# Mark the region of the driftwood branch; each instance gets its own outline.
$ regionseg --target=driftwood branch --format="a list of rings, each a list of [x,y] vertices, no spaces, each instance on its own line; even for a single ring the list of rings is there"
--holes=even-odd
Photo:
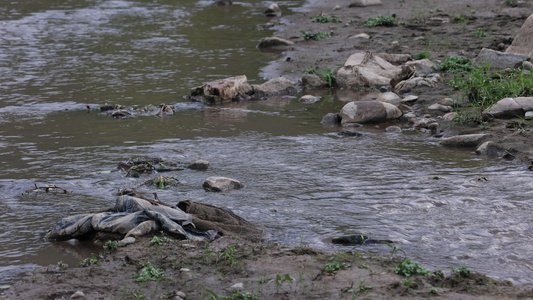
[[[69,192],[69,191],[63,188],[56,185],[50,186],[43,186],[39,187],[37,184],[33,184],[35,185],[35,188],[24,191],[27,193],[39,191],[43,191],[47,193],[51,191],[52,190],[58,190],[62,191],[63,194],[68,194]]]

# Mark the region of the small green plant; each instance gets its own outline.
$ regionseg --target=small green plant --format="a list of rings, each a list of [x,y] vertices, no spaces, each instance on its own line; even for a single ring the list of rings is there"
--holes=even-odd
[[[218,259],[222,259],[225,263],[226,264],[230,266],[235,266],[233,265],[237,264],[237,260],[234,255],[237,253],[237,249],[233,246],[227,246],[224,251],[218,251],[216,252],[218,257]]]
[[[104,251],[105,254],[109,254],[115,252],[118,248],[118,242],[116,241],[107,240],[103,247]]]
[[[160,246],[164,243],[163,242],[159,237],[155,236],[154,236],[153,237],[150,241],[150,245],[155,246]]]
[[[94,254],[91,254],[91,257],[85,259],[81,261],[78,265],[78,267],[87,267],[93,265],[100,265],[101,263],[96,257]]]
[[[369,290],[373,289],[373,286],[366,286],[365,283],[366,279],[362,279],[359,281],[359,285],[358,288],[354,288],[353,285],[354,283],[351,284],[350,288],[347,288],[341,289],[341,292],[346,293],[352,293],[353,295],[353,299],[355,299],[359,297],[361,295],[366,295]]]
[[[164,272],[160,269],[154,266],[149,262],[147,262],[142,265],[143,268],[140,271],[138,275],[135,279],[136,282],[157,281],[163,278],[164,276]]]
[[[292,282],[295,280],[288,274],[283,275],[277,274],[275,279],[270,280],[269,283],[271,282],[275,282],[276,288],[276,293],[279,293],[279,291],[281,287],[284,282]],[[291,288],[292,290],[292,287]]]
[[[401,252],[403,253],[404,257],[406,257],[406,255],[405,251],[396,246],[391,244],[392,243],[386,242],[381,242],[381,243],[385,244],[390,248],[391,248],[390,254],[390,258],[388,259],[392,259],[392,258],[396,253]]]
[[[336,80],[336,78],[332,69],[329,69],[325,70],[325,71],[318,67],[312,68],[313,67],[305,69],[301,72],[309,74],[314,74],[321,78],[325,79],[328,83],[329,87],[331,87],[335,84]]]
[[[455,276],[461,278],[468,278],[472,275],[472,271],[467,268],[466,266],[462,266],[462,267],[457,268],[453,270],[454,277]]]
[[[400,281],[402,285],[409,289],[410,290],[418,288],[419,284],[417,282],[413,281],[412,281],[405,279]]]
[[[466,22],[467,18],[463,15],[456,15],[453,17],[453,21],[457,23],[462,23]]]
[[[426,269],[420,266],[416,263],[411,262],[410,258],[405,260],[405,261],[399,264],[398,265],[395,269],[394,273],[400,275],[404,276],[409,277],[417,275],[425,275],[429,273]]]
[[[226,296],[218,296],[215,292],[211,290],[206,288],[205,291],[212,295],[209,299],[210,300],[254,300],[258,299],[258,295],[250,293],[250,292],[239,291],[235,292],[229,296],[225,297]]]
[[[312,19],[312,22],[327,23],[342,23],[342,22],[339,18],[335,17],[330,17],[323,15],[322,16],[318,16]]]
[[[397,15],[393,14],[390,16],[385,16],[371,17],[368,19],[364,25],[367,27],[376,27],[380,26],[389,27],[396,26],[396,16]]]
[[[430,13],[443,12],[443,10],[441,8],[437,7],[429,11]]]
[[[428,289],[428,293],[435,295],[440,295],[440,293],[438,289],[433,287],[432,287]]]
[[[413,56],[413,59],[417,60],[426,59],[430,58],[431,57],[431,53],[430,55],[429,51],[425,50],[423,51],[419,51],[419,53]]]
[[[68,264],[62,262],[62,261],[58,261],[60,262],[57,262],[57,266],[60,268],[68,268]]]
[[[474,71],[478,68],[472,66],[472,60],[468,58],[464,57],[445,57],[438,67],[440,71],[446,71],[452,73],[466,73]]]
[[[302,30],[301,32],[305,40],[313,40],[318,41],[322,39],[330,37],[333,35],[333,31],[327,32],[320,32],[314,33],[310,31],[304,31]]]
[[[484,121],[479,124],[479,128],[483,130],[486,130],[490,128],[490,126],[489,122],[485,121]]]
[[[477,38],[482,38],[487,36],[487,34],[483,29],[477,28],[476,30],[475,28],[474,36]]]
[[[136,291],[132,293],[133,297],[136,299],[146,299],[146,296],[144,295],[142,291]]]
[[[332,262],[326,263],[324,267],[323,266],[323,271],[326,273],[330,273],[334,274],[338,272],[337,271],[349,268],[350,265],[346,263],[342,262],[334,261],[336,262]]]

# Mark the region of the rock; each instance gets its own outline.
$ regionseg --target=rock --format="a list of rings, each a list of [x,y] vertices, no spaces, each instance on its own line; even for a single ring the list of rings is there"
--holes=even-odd
[[[289,80],[283,77],[272,79],[260,85],[252,85],[254,93],[254,98],[259,98],[275,96],[284,95],[288,95],[297,93],[297,89],[293,83]]]
[[[406,93],[416,89],[427,87],[432,88],[436,88],[441,81],[442,83],[442,77],[438,74],[430,74],[425,77],[416,77],[406,80],[400,82],[393,88],[399,93]]]
[[[404,54],[384,53],[378,53],[376,55],[387,61],[391,63],[398,64],[402,64],[408,61],[412,60],[412,56],[409,54]]]
[[[431,26],[438,26],[449,23],[450,21],[450,19],[445,17],[432,17],[428,19],[429,20],[425,23]]]
[[[491,107],[483,111],[482,115],[484,119],[493,118],[510,118],[518,116],[524,116],[526,111],[533,111],[533,97],[518,97],[516,98],[505,98],[501,100],[496,103]]]
[[[481,145],[475,150],[475,153],[479,155],[499,155],[499,150],[495,143],[491,141],[486,141],[488,142],[485,142]]]
[[[183,273],[191,272],[190,271],[190,269],[186,268],[181,268],[179,271]]]
[[[302,77],[301,82],[302,80],[302,86],[306,89],[316,89],[325,87],[329,85],[328,81],[324,78],[319,77],[315,74],[304,74]]]
[[[339,5],[335,5],[332,10],[334,11],[339,10],[340,10],[343,8]]]
[[[525,114],[525,118],[533,118],[533,111],[527,111]]]
[[[193,170],[199,170],[203,171],[208,169],[210,163],[208,161],[204,160],[197,160],[192,162],[186,167]]]
[[[368,34],[364,33],[359,33],[361,34],[352,35],[354,36],[349,37],[349,39],[361,38],[362,39],[370,39],[370,36]]]
[[[413,112],[409,112],[404,114],[403,114],[401,118],[399,119],[402,121],[408,121],[414,123],[413,119],[416,119],[416,114]]]
[[[439,143],[441,146],[452,147],[477,147],[481,141],[487,137],[487,135],[485,134],[469,134],[465,135],[460,135],[447,138],[441,140]]]
[[[300,103],[304,103],[308,104],[318,102],[321,98],[322,97],[310,95],[304,95],[298,100]]]
[[[525,55],[529,57],[533,57],[533,39],[531,38],[533,35],[533,14],[526,19],[519,32],[514,39],[512,43],[505,52],[508,53],[515,53]]]
[[[411,61],[404,64],[408,67],[413,67],[417,76],[420,76],[429,74],[435,72],[435,69],[437,69],[437,64],[428,59],[423,59],[419,60]]]
[[[353,245],[356,244],[364,244],[367,239],[368,241],[369,237],[368,236],[360,235],[348,235],[344,236],[336,237],[332,238],[332,243],[337,244],[349,245],[349,244]]]
[[[435,123],[437,121],[434,119],[430,117],[432,116],[428,115],[425,115],[425,116],[416,122],[415,121],[414,127],[418,129],[423,128],[429,129],[429,124]]]
[[[530,56],[508,52],[501,52],[491,49],[483,48],[476,58],[473,60],[472,65],[478,67],[489,65],[490,69],[497,69],[514,68],[518,64],[520,64],[524,61],[528,60]]]
[[[329,113],[325,115],[321,121],[321,124],[325,126],[334,126],[340,124],[341,120],[341,118],[339,114],[337,113]]]
[[[338,136],[345,137],[358,137],[363,136],[363,134],[355,131],[351,131],[347,130],[346,131],[342,131],[337,133]]]
[[[395,75],[390,81],[390,85],[394,88],[395,88],[397,84],[403,81],[408,80],[414,77],[415,77],[416,73],[414,67],[412,66],[402,66],[401,68],[401,72]]]
[[[398,126],[390,126],[385,129],[386,132],[397,133],[401,133],[402,131],[402,129]]]
[[[261,39],[259,44],[257,47],[261,49],[267,48],[278,47],[285,47],[294,45],[294,42],[284,39],[277,37],[268,37]]]
[[[456,105],[456,101],[451,98],[445,98],[440,101],[441,106],[442,105],[447,106],[452,106]]]
[[[376,5],[380,5],[383,3],[379,0],[352,0],[352,1],[349,6],[350,7],[363,7]]]
[[[118,242],[118,246],[121,247],[123,247],[127,245],[135,243],[136,239],[133,237],[127,237]]]
[[[360,52],[351,55],[345,63],[343,67],[338,70],[336,76],[336,81],[339,86],[352,88],[360,86],[372,86],[389,85],[391,79],[401,72],[401,68],[395,66],[370,52]]]
[[[340,111],[341,123],[343,126],[349,123],[357,123],[380,122],[397,119],[403,114],[397,107],[391,104],[377,101],[354,101],[345,105]]]
[[[216,0],[215,4],[220,7],[228,7],[232,5],[232,1],[230,0]]]
[[[282,13],[281,14],[281,10],[279,7],[276,3],[273,3],[265,10],[264,15],[268,17],[280,17]]]
[[[436,103],[428,107],[428,110],[438,111],[445,112],[452,112],[453,110],[454,109],[450,106],[446,106],[441,104]]]
[[[76,292],[72,294],[70,298],[73,299],[81,299],[85,298],[85,294],[81,291],[76,291]]]
[[[457,112],[451,112],[446,114],[441,118],[445,121],[451,121],[457,116]]]
[[[382,102],[389,103],[395,105],[396,105],[400,104],[401,100],[400,96],[393,92],[387,92],[379,95],[376,100]]]
[[[229,178],[225,177],[208,177],[203,184],[203,188],[207,191],[214,192],[224,192],[229,191],[235,189],[239,189],[244,187],[244,185],[240,182],[234,179]]]
[[[235,292],[244,290],[244,284],[241,282],[235,284],[230,287],[230,291]]]
[[[192,89],[189,99],[194,101],[203,102],[210,104],[218,104],[226,102],[241,100],[252,94],[253,90],[250,84],[249,84],[245,75],[241,75],[224,79],[215,80],[198,87]]]
[[[406,104],[410,105],[415,103],[419,98],[418,96],[413,95],[409,95],[407,96],[401,100],[401,101],[402,104]]]

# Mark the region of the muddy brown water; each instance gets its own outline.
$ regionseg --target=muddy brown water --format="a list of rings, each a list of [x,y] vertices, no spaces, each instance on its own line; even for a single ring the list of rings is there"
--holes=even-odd
[[[253,82],[262,82],[261,69],[278,55],[259,52],[255,47],[259,39],[272,33],[255,30],[256,25],[267,22],[261,13],[269,3],[258,1],[237,2],[229,11],[217,8],[208,1],[56,1],[8,2],[0,12],[0,285],[9,284],[37,265],[55,264],[60,261],[73,265],[99,249],[80,242],[49,243],[43,236],[61,217],[111,208],[116,190],[134,186],[150,177],[131,179],[114,170],[117,162],[140,156],[159,156],[170,160],[189,161],[206,158],[212,167],[204,172],[186,170],[170,174],[183,182],[179,188],[157,191],[160,199],[172,203],[184,200],[194,200],[228,208],[249,220],[265,227],[274,241],[295,246],[303,244],[327,250],[365,250],[387,255],[389,250],[387,246],[343,247],[330,245],[326,240],[336,235],[364,233],[378,239],[392,240],[413,260],[431,269],[448,269],[465,265],[496,278],[531,284],[533,276],[531,206],[533,175],[522,166],[498,159],[474,156],[471,149],[459,151],[441,148],[425,135],[406,129],[400,134],[385,133],[384,126],[366,126],[362,137],[338,137],[336,128],[326,128],[319,124],[324,113],[338,111],[343,105],[332,92],[323,91],[323,101],[313,104],[301,104],[293,97],[230,104],[222,107],[208,107],[183,100],[190,88],[212,79],[244,74]],[[85,109],[87,105],[94,108],[105,103],[135,105],[167,103],[177,107],[175,116],[167,118],[142,117],[118,120]],[[225,194],[205,193],[201,187],[204,179],[215,174],[239,179],[246,185],[244,189]],[[69,194],[24,193],[35,185],[59,185],[73,192]],[[288,12],[301,6],[301,1],[278,2]]]

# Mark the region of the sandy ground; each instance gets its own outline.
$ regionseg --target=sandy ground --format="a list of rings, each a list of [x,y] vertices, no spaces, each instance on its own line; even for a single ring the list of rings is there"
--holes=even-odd
[[[508,282],[499,282],[469,270],[457,270],[443,274],[436,271],[429,274],[406,277],[395,273],[395,268],[406,259],[404,254],[391,248],[391,257],[374,257],[366,253],[363,247],[354,247],[361,252],[326,253],[303,246],[296,248],[285,248],[279,245],[251,242],[234,237],[225,237],[208,244],[200,242],[178,241],[160,235],[161,245],[150,244],[152,237],[139,238],[135,244],[129,245],[109,254],[100,253],[95,255],[92,265],[83,267],[56,265],[39,268],[1,295],[0,299],[71,299],[76,292],[82,292],[86,299],[177,299],[185,293],[186,299],[302,299],[356,299],[435,298],[458,299],[502,299],[533,298],[533,288],[525,286],[514,287]],[[427,49],[431,54],[430,59],[437,62],[447,56],[458,55],[474,58],[483,47],[503,50],[509,45],[525,20],[533,10],[533,4],[528,2],[512,8],[503,1],[484,1],[382,0],[384,5],[361,8],[348,8],[349,1],[318,1],[301,13],[284,18],[275,27],[277,36],[295,41],[296,45],[265,70],[265,76],[271,78],[283,75],[297,82],[303,74],[302,70],[312,67],[337,70],[351,54],[360,51],[416,54]],[[526,164],[533,162],[531,132],[518,133],[516,128],[508,128],[507,124],[513,120],[492,121],[484,132]],[[417,115],[426,114],[425,107],[455,93],[444,83],[440,88],[421,91]],[[403,24],[399,26],[369,28],[361,25],[366,18],[395,13]],[[333,37],[319,41],[304,41],[300,31],[334,31]],[[342,23],[313,23],[310,19],[322,13],[342,19]],[[141,272],[149,262],[163,274],[157,278],[158,272],[153,272],[151,280],[141,282]],[[431,22],[431,17],[450,18],[450,23],[436,25]],[[454,128],[453,132],[480,132],[480,127]],[[359,33],[367,33],[372,37],[368,40],[348,38]],[[486,37],[475,37],[476,28],[488,33]],[[462,17],[460,22],[453,22],[456,16]],[[342,9],[332,10],[338,4]],[[445,79],[451,75],[442,74]]]

